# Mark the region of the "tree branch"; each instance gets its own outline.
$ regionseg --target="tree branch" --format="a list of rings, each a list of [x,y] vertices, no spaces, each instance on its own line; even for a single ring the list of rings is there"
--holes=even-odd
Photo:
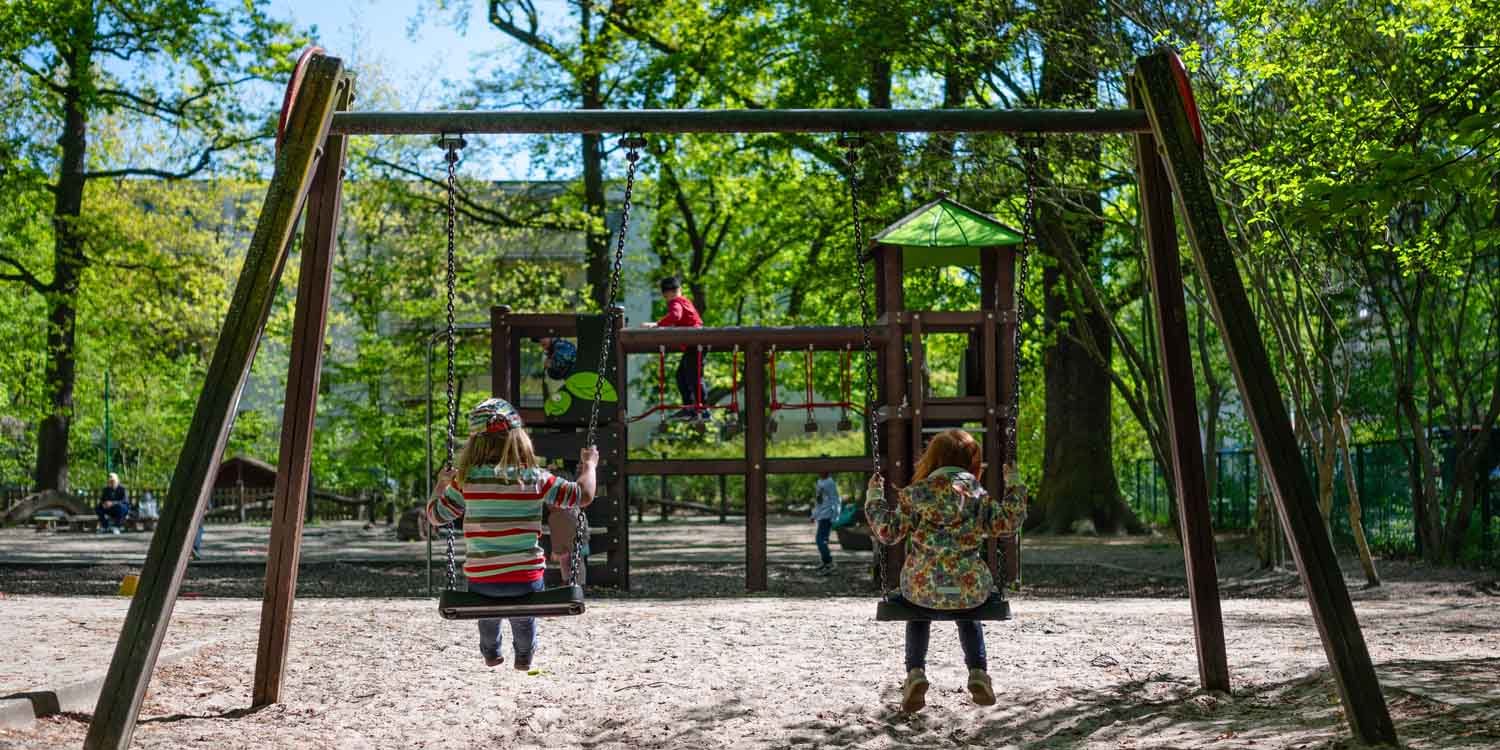
[[[44,283],[34,274],[14,258],[4,255],[0,255],[0,262],[5,264],[15,269],[16,273],[0,273],[0,280],[24,283],[36,292],[42,295],[53,290],[52,285]]]

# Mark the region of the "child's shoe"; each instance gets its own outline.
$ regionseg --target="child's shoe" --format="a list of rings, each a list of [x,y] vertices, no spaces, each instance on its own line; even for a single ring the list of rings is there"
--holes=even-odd
[[[519,671],[530,671],[532,664],[534,653],[528,653],[524,654],[518,653],[515,655],[514,668]]]
[[[504,664],[504,657],[499,655],[495,656],[484,656],[484,659],[486,666],[492,668]]]
[[[925,707],[925,694],[928,690],[929,684],[923,669],[911,669],[902,688],[902,697],[901,712],[908,714],[916,713]]]
[[[991,679],[986,670],[979,669],[970,669],[967,687],[975,704],[985,706],[995,705],[996,701]]]

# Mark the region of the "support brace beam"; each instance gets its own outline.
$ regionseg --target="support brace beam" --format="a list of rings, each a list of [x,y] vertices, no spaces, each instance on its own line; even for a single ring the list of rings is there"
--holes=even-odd
[[[335,135],[327,138],[305,211],[304,236],[289,363],[267,565],[252,702],[254,708],[278,702],[287,656],[307,496],[309,491],[311,452],[339,220],[346,137]],[[346,109],[352,92],[344,85],[337,96],[336,110]]]
[[[162,515],[141,570],[140,585],[130,605],[85,741],[85,750],[123,750],[129,746],[143,697],[158,656],[186,568],[191,542],[210,494],[212,478],[219,465],[238,401],[276,292],[289,240],[308,192],[318,157],[332,118],[338,87],[344,84],[342,61],[321,55],[312,60],[290,117],[287,133],[246,256],[163,507]]]
[[[1195,377],[1192,365],[1181,263],[1170,183],[1157,152],[1156,138],[1148,133],[1134,136],[1140,210],[1143,221],[1153,306],[1158,320],[1156,344],[1160,353],[1174,482],[1177,489],[1178,514],[1193,618],[1200,682],[1204,689],[1228,692],[1230,688],[1208,492],[1202,448],[1199,438]],[[1131,99],[1138,102],[1140,94],[1132,84]]]
[[[1207,294],[1213,307],[1255,439],[1257,452],[1279,510],[1348,721],[1355,736],[1367,744],[1396,744],[1396,734],[1345,583],[1317,506],[1315,494],[1298,452],[1295,436],[1223,225],[1188,111],[1189,93],[1173,52],[1161,52],[1139,59],[1137,67],[1141,90]]]

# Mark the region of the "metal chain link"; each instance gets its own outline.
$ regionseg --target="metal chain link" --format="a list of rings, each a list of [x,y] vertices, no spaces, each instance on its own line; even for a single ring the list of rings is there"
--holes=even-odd
[[[1038,181],[1038,155],[1039,137],[1033,135],[1019,140],[1018,145],[1024,165],[1026,190],[1022,221],[1022,239],[1019,264],[1014,281],[1015,294],[1014,311],[1016,316],[1012,342],[1013,374],[1010,386],[1010,402],[1005,425],[1005,443],[1002,472],[1003,489],[1008,499],[1016,490],[1012,488],[1007,467],[1018,459],[1018,421],[1020,402],[1022,329],[1026,306],[1025,288],[1035,237],[1036,194]],[[1007,569],[1006,544],[1000,543],[997,547],[1000,578],[995,583],[1002,599],[1006,598],[1006,588],[1001,582]],[[1013,499],[1025,502],[1024,488],[1017,485],[1023,497]]]
[[[454,439],[457,432],[455,302],[456,291],[456,165],[459,159],[459,151],[466,145],[461,136],[445,134],[440,137],[439,143],[444,148],[447,168],[446,193],[446,349],[447,366],[446,385],[447,423],[445,446],[446,450],[445,469],[454,469]],[[447,563],[447,589],[456,590],[455,523],[449,522],[443,526],[446,543]]]
[[[866,387],[865,410],[865,422],[870,438],[873,475],[882,478],[881,489],[883,503],[885,489],[881,467],[881,448],[879,430],[873,406],[877,390],[871,330],[873,314],[868,292],[868,278],[863,257],[865,244],[858,192],[859,188],[858,172],[859,150],[863,145],[863,139],[856,136],[844,136],[839,141],[846,148],[845,161],[848,172],[849,199],[854,233],[854,260],[857,271],[857,291],[860,303],[863,349],[862,354]],[[885,596],[889,591],[885,546],[875,539],[872,531],[881,595]]]
[[[633,193],[641,148],[646,145],[643,137],[625,137],[619,142],[626,150],[626,181],[622,202],[621,216],[605,304],[605,317],[595,386],[585,443],[586,447],[595,445],[603,387],[612,351],[616,320],[620,313],[616,303],[620,288],[624,253],[631,217]],[[581,557],[588,526],[587,512],[581,509],[577,513],[573,552],[570,556],[569,585],[578,585]]]
[[[1022,221],[1022,241],[1020,253],[1020,262],[1015,279],[1015,305],[1016,322],[1013,328],[1013,375],[1010,390],[1010,406],[1006,421],[1006,455],[1002,458],[1008,463],[1016,460],[1018,451],[1018,418],[1020,401],[1022,326],[1024,318],[1026,299],[1024,291],[1035,238],[1036,193],[1039,176],[1037,172],[1038,154],[1038,138],[1031,137],[1021,140],[1019,144],[1025,168],[1026,192]]]

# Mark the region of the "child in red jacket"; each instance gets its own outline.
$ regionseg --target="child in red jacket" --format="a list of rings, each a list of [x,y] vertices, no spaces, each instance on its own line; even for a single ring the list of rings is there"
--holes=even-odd
[[[694,405],[706,405],[706,390],[701,378],[701,353],[684,345],[676,372],[676,381],[684,407],[672,416],[681,419],[708,419],[707,409],[700,411]],[[681,294],[679,280],[673,275],[660,280],[660,291],[667,304],[667,312],[659,321],[643,323],[644,327],[679,327],[702,328],[702,320],[691,300]]]

